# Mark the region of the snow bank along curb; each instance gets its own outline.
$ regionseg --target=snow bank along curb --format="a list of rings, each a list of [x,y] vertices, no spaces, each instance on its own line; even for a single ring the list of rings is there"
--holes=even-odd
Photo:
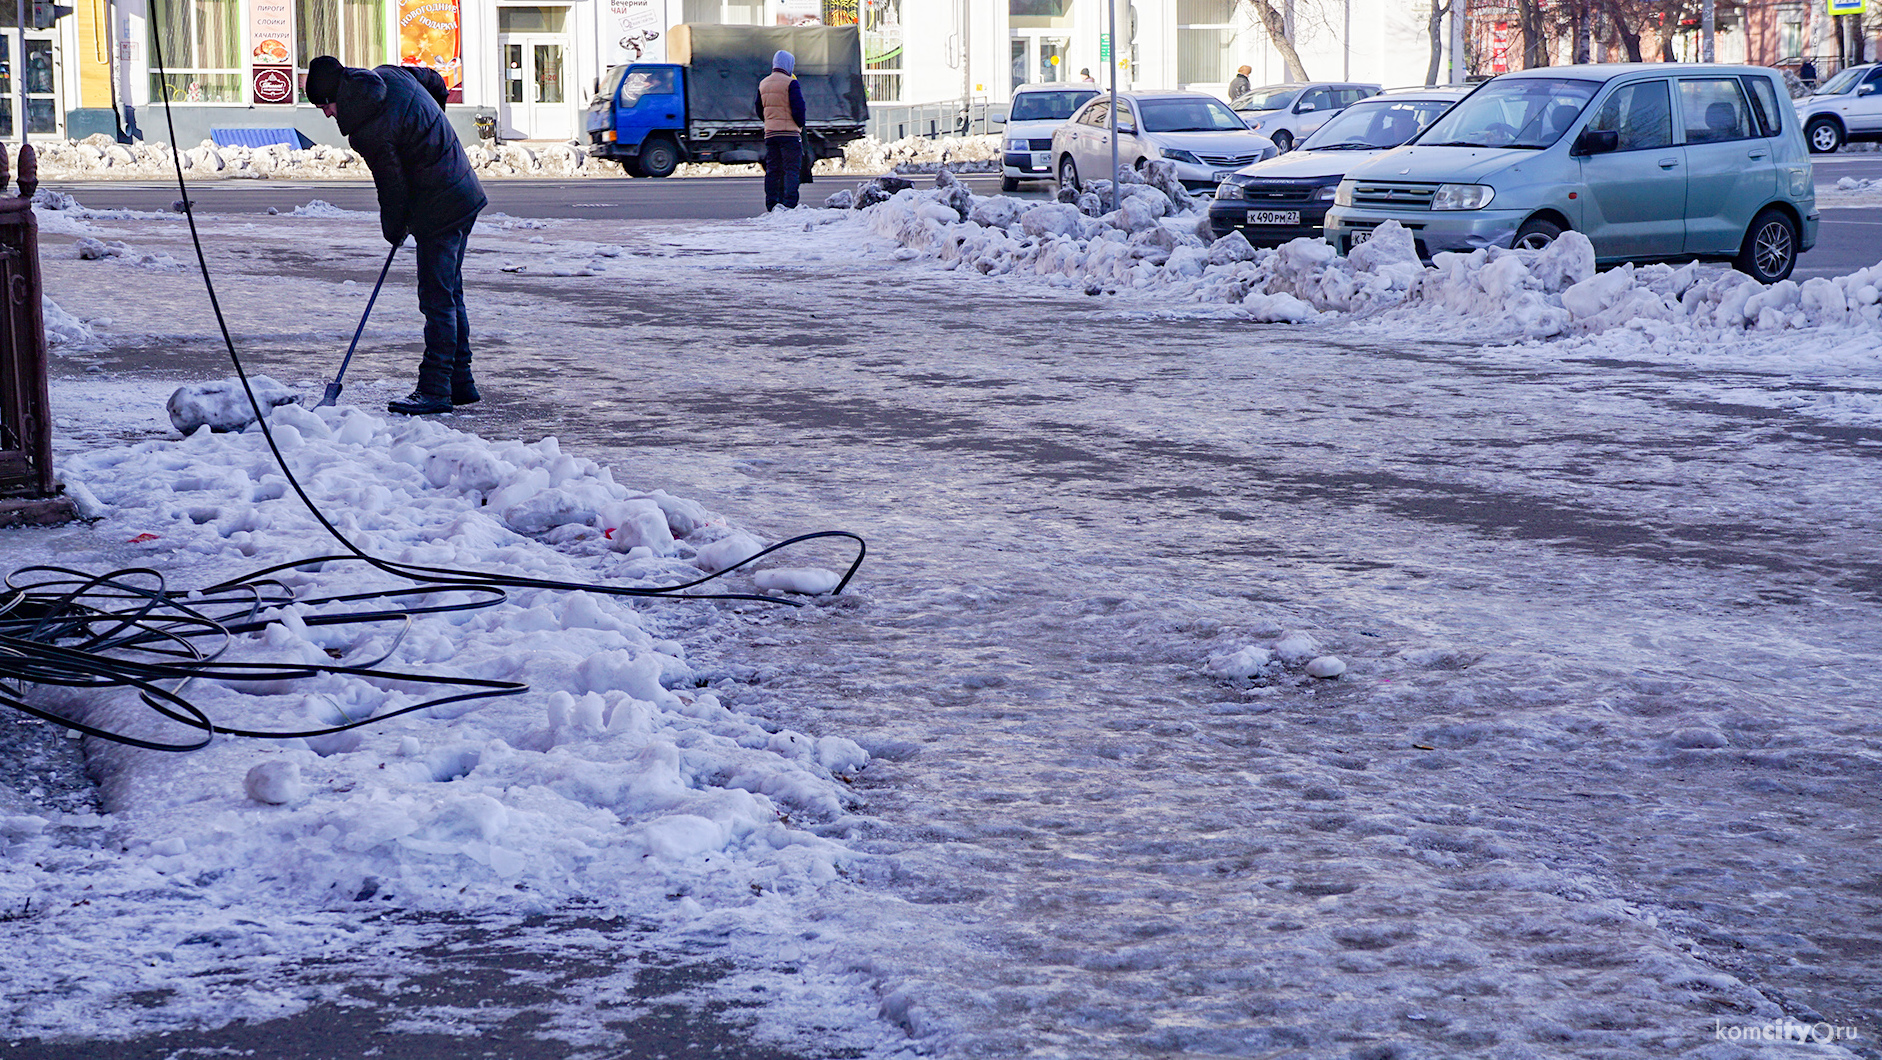
[[[1177,194],[1161,179],[1122,185],[1123,207],[1105,213],[1108,183],[1096,180],[1091,191],[1053,203],[974,195],[943,171],[932,188],[919,189],[879,180],[829,197],[826,206],[859,209],[870,230],[899,244],[898,260],[926,258],[989,275],[1017,275],[1098,293],[1132,290],[1157,292],[1165,301],[1238,306],[1254,321],[1302,322],[1326,313],[1366,316],[1415,312],[1451,321],[1457,331],[1492,340],[1537,339],[1622,329],[1778,330],[1813,327],[1874,329],[1878,322],[1882,264],[1833,279],[1787,280],[1767,287],[1738,272],[1694,264],[1625,266],[1597,274],[1592,244],[1572,231],[1541,252],[1490,247],[1465,254],[1439,254],[1429,266],[1419,262],[1411,233],[1391,221],[1345,258],[1323,241],[1300,239],[1275,249],[1254,249],[1238,232],[1213,240],[1201,204]]]
[[[706,925],[722,937],[799,930],[798,905],[839,882],[850,799],[844,780],[869,759],[854,741],[786,730],[725,708],[710,688],[738,679],[733,670],[691,661],[664,629],[748,621],[718,603],[518,589],[492,609],[414,616],[411,625],[318,626],[298,604],[273,613],[265,631],[237,638],[226,658],[327,663],[394,652],[389,667],[529,683],[527,695],[440,707],[325,737],[279,741],[220,738],[199,753],[169,755],[90,740],[86,749],[109,815],[51,815],[29,834],[0,843],[0,908],[52,911],[15,928],[38,933],[46,959],[18,972],[18,991],[96,962],[79,951],[100,942],[100,917],[126,916],[144,926],[114,943],[125,989],[154,988],[189,973],[181,937],[244,915],[271,921],[232,929],[242,939],[292,933],[294,910],[380,903],[407,910],[536,911],[579,900],[682,929]],[[368,551],[397,561],[610,584],[670,584],[748,557],[760,542],[690,500],[617,485],[606,468],[541,443],[491,442],[422,420],[388,422],[357,409],[284,406],[269,418],[288,461],[347,534]],[[90,530],[115,562],[166,570],[176,591],[335,548],[290,490],[255,428],[73,455],[61,461],[64,478],[95,500],[101,520]],[[332,674],[286,687],[192,681],[188,696],[224,724],[292,731],[376,716],[436,693]],[[131,694],[101,693],[68,700],[92,725],[150,736],[164,724]],[[284,574],[301,598],[367,591],[397,583],[357,562]],[[183,924],[167,925],[151,894],[189,901]],[[49,1010],[15,1025],[21,1034],[72,1017]],[[779,579],[796,584],[809,575],[780,553]],[[727,591],[751,591],[737,573]]]
[[[206,140],[181,152],[184,175],[191,179],[370,179],[363,159],[348,148],[324,145],[299,150],[282,144],[261,147],[225,146]],[[124,146],[102,133],[78,141],[36,140],[42,181],[163,178],[175,175],[170,145],[146,140]],[[820,176],[849,172],[878,172],[900,166],[922,167],[944,162],[985,169],[999,158],[999,139],[992,136],[911,138],[885,143],[866,137],[846,145],[844,158],[820,160],[815,171]],[[619,177],[623,172],[617,164],[594,160],[576,143],[534,143],[472,144],[466,150],[480,177]],[[760,173],[760,166],[687,163],[679,168],[680,175],[735,175]]]

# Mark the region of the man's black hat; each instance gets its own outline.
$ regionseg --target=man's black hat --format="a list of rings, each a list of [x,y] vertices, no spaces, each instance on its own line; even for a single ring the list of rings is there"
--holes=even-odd
[[[338,90],[344,78],[344,65],[336,58],[327,54],[311,59],[305,84],[305,93],[309,101],[317,106],[323,106],[337,101]]]

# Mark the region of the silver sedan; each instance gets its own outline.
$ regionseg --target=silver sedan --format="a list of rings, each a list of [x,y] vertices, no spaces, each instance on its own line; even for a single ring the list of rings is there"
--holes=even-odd
[[[1187,188],[1210,189],[1241,167],[1276,156],[1274,142],[1249,128],[1240,116],[1214,96],[1189,92],[1121,93],[1117,96],[1118,165],[1140,168],[1148,161],[1165,160],[1175,164],[1177,177]],[[1060,187],[1078,187],[1081,179],[1102,178],[1111,167],[1110,128],[1113,96],[1102,95],[1089,102],[1053,132],[1052,151]]]

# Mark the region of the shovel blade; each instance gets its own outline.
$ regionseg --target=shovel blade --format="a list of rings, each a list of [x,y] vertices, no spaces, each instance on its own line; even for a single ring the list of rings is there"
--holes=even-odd
[[[331,407],[335,405],[342,390],[342,383],[337,379],[327,385],[322,399],[314,407]]]

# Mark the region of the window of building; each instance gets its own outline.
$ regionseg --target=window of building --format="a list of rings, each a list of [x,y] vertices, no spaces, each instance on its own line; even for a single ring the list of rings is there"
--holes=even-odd
[[[903,88],[904,50],[903,28],[900,12],[903,0],[862,0],[864,79],[868,99],[874,102],[901,101]]]
[[[152,60],[161,52],[166,74],[160,75],[154,60],[150,70],[152,98],[180,102],[245,103],[240,35],[243,20],[239,0],[185,0],[175,3],[157,4],[148,20]]]
[[[683,7],[684,21],[689,23],[735,25],[762,25],[765,11],[765,0],[685,0]]]
[[[332,55],[349,67],[371,68],[391,60],[386,43],[387,35],[385,0],[296,0],[297,62],[304,79],[305,69],[314,56]]]
[[[1227,83],[1236,64],[1231,61],[1231,48],[1235,39],[1233,16],[1234,0],[1177,0],[1177,79],[1180,84]]]

